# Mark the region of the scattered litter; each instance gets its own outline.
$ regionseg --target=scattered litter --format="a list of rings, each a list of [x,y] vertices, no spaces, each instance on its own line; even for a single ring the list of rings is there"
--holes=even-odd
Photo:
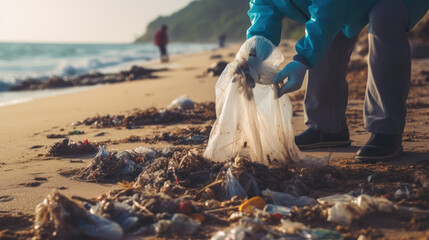
[[[97,182],[104,180],[114,180],[118,179],[127,180],[131,180],[138,176],[138,175],[142,170],[142,166],[136,162],[136,158],[141,157],[137,152],[133,151],[124,151],[118,154],[117,151],[108,152],[104,150],[104,147],[100,147],[97,155],[86,168],[82,169],[79,173],[75,175],[75,179],[86,181]]]
[[[188,95],[183,95],[173,100],[169,106],[167,106],[167,109],[190,109],[194,108],[195,102],[190,99],[186,96]]]
[[[291,213],[291,208],[286,207],[278,205],[270,204],[266,204],[263,210],[263,211],[272,214],[279,214],[283,216],[289,216]]]
[[[48,156],[58,156],[77,155],[88,154],[92,154],[97,152],[97,147],[86,140],[83,142],[73,142],[69,144],[69,139],[64,139],[60,141],[59,141],[53,145],[49,151]]]
[[[98,128],[117,127],[126,127],[127,129],[140,128],[147,125],[162,124],[190,123],[195,124],[204,123],[208,121],[216,119],[215,106],[214,102],[197,103],[184,99],[186,100],[178,103],[180,108],[157,109],[153,107],[143,110],[137,111],[126,116],[124,115],[114,115],[96,116],[91,118],[87,118],[83,121],[79,121],[73,125],[76,126],[83,124],[90,126],[94,126]]]
[[[83,131],[76,130],[74,131],[69,132],[69,135],[78,135],[85,134],[85,132]]]
[[[358,219],[363,216],[369,213],[374,212],[391,212],[399,208],[391,202],[385,198],[378,197],[374,197],[364,194],[363,194],[355,198],[354,198],[349,202],[340,201],[335,203],[335,205],[328,210],[328,221],[340,224],[349,225],[354,219]]]
[[[236,179],[232,173],[231,168],[229,168],[227,172],[227,176],[226,181],[224,184],[225,194],[227,199],[231,199],[232,197],[237,196],[241,198],[241,199],[245,199],[247,196],[246,192],[242,186],[241,186],[240,182]]]
[[[263,210],[266,205],[266,204],[265,200],[258,196],[256,196],[246,201],[242,204],[240,205],[238,210],[241,212],[252,212],[255,208],[258,209]]]
[[[301,196],[297,197],[287,193],[279,192],[272,191],[268,189],[262,191],[262,193],[266,199],[270,199],[273,203],[277,205],[288,206],[299,206],[297,207],[309,206],[317,204],[317,201],[313,198],[306,196]]]
[[[104,239],[120,239],[123,235],[123,231],[120,225],[105,218],[89,213],[75,202],[62,195],[57,192],[53,192],[47,196],[44,201],[37,206],[35,212],[35,228],[37,236],[42,239],[80,239],[84,237],[90,237]]]
[[[404,186],[401,190],[401,188],[397,190],[394,194],[394,198],[398,200],[401,199],[409,199],[410,197],[410,192],[408,188],[406,187],[408,186]]]

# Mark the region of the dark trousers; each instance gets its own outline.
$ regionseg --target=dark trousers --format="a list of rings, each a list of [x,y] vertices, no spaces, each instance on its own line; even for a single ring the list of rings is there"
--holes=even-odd
[[[407,8],[403,0],[378,0],[369,13],[369,36],[368,75],[366,93],[364,105],[364,118],[366,128],[369,132],[394,135],[401,135],[405,126],[406,108],[406,101],[410,87],[411,61],[410,48],[406,31],[408,16]],[[338,132],[344,125],[346,119],[345,114],[348,97],[348,86],[346,79],[348,63],[356,42],[356,38],[350,39],[340,33],[332,43],[325,56],[320,63],[309,71],[308,80],[308,85],[305,98],[305,122],[310,128],[332,133]]]

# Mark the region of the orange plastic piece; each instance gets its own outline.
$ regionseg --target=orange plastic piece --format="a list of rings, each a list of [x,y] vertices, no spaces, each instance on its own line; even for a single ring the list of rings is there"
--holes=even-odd
[[[251,211],[252,208],[257,208],[262,210],[265,206],[267,204],[265,201],[265,200],[258,196],[256,196],[246,201],[239,206],[239,210],[240,212]]]
[[[205,220],[205,216],[199,213],[194,213],[190,215],[191,218],[200,222],[201,223],[203,223]]]

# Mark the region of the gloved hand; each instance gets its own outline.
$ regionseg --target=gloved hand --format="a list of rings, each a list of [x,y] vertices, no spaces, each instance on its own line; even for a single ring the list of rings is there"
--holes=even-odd
[[[297,61],[293,61],[286,65],[286,67],[276,75],[273,81],[274,84],[283,83],[283,81],[287,78],[288,78],[287,82],[284,85],[280,90],[279,97],[286,93],[295,91],[301,88],[304,78],[305,74],[308,69],[308,67],[301,63]]]

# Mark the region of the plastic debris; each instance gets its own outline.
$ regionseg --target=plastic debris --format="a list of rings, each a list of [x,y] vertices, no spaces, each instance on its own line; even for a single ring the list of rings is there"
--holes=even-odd
[[[260,210],[264,209],[264,208],[266,204],[265,200],[258,196],[256,196],[244,202],[244,203],[239,206],[239,211],[242,212],[249,212],[253,211],[254,208],[260,209]]]
[[[69,139],[64,139],[60,141],[59,141],[53,145],[49,151],[48,155],[53,156],[62,156],[73,155],[92,154],[96,152],[97,152],[97,147],[87,141],[84,143],[85,142],[80,142],[74,143],[76,142],[69,143]]]
[[[86,133],[83,131],[76,130],[69,132],[69,135],[80,135]]]
[[[232,222],[237,221],[247,215],[244,214],[246,213],[240,212],[236,212],[232,213],[229,217],[228,220]]]
[[[230,167],[227,171],[227,176],[226,181],[224,185],[225,193],[227,199],[230,199],[235,196],[239,196],[241,199],[245,199],[247,197],[245,189],[244,189],[240,183],[234,176],[232,173],[231,169]]]
[[[409,199],[410,197],[410,192],[407,187],[408,186],[404,186],[404,187],[402,190],[401,188],[397,190],[394,194],[394,198],[397,199]]]
[[[172,148],[168,147],[165,147],[161,152],[162,156],[167,157],[171,157],[173,154],[174,153]]]
[[[115,222],[121,226],[124,231],[128,231],[135,226],[139,219],[133,212],[131,206],[127,204],[119,202],[113,201],[109,201],[103,200],[94,206],[90,208],[90,213],[95,214]]]
[[[335,205],[328,210],[328,221],[338,223],[338,224],[349,225],[354,219],[358,219],[363,216],[369,213],[374,212],[391,212],[398,209],[394,204],[385,198],[371,196],[363,194],[353,199],[349,202],[341,201],[336,202]]]
[[[127,150],[120,153],[116,151],[108,152],[103,148],[105,147],[100,147],[98,154],[93,158],[91,162],[88,166],[77,173],[74,178],[79,180],[96,182],[120,179],[129,181],[132,180],[140,174],[142,170],[142,165],[136,161],[141,156],[134,151]]]
[[[183,95],[173,100],[169,106],[168,105],[167,109],[190,109],[194,108],[194,107],[195,102],[190,99],[189,99],[187,95]]]
[[[339,232],[326,229],[315,229],[311,231],[311,238],[309,239],[316,240],[323,240],[327,239],[334,240],[342,240],[344,239],[342,235]]]
[[[349,194],[335,194],[329,196],[318,198],[317,201],[322,204],[328,204],[326,205],[331,206],[335,205],[335,203],[340,202],[346,203],[350,202],[355,199],[355,197]]]
[[[289,206],[296,206],[300,207],[305,206],[309,206],[317,204],[317,201],[313,198],[306,196],[304,196],[296,197],[290,194],[281,192],[277,192],[267,189],[262,191],[263,196],[267,199],[271,200],[274,204],[278,205]]]
[[[228,65],[220,77],[216,85],[216,111],[217,119],[213,127],[204,156],[212,161],[222,161],[233,158],[238,154],[249,155],[251,160],[269,165],[283,165],[288,163],[297,162],[304,157],[295,144],[292,123],[292,105],[287,93],[278,99],[278,85],[272,85],[272,80],[279,71],[279,65],[284,59],[279,50],[266,38],[260,36],[256,36],[247,40],[240,49],[235,60]],[[252,51],[256,51],[256,61],[249,62],[249,55]],[[256,82],[256,86],[252,89],[250,84]],[[243,148],[246,152],[242,153]]]
[[[268,204],[264,207],[263,211],[272,214],[279,214],[283,216],[289,216],[291,214],[291,210],[293,209],[286,207],[272,204]]]
[[[88,213],[85,209],[79,206],[73,201],[58,193],[58,192],[50,193],[45,200],[36,207],[35,216],[35,228],[38,236],[43,239],[79,239],[85,237],[90,237],[104,239],[120,239],[123,235],[123,231],[120,225],[114,222],[102,217]]]

